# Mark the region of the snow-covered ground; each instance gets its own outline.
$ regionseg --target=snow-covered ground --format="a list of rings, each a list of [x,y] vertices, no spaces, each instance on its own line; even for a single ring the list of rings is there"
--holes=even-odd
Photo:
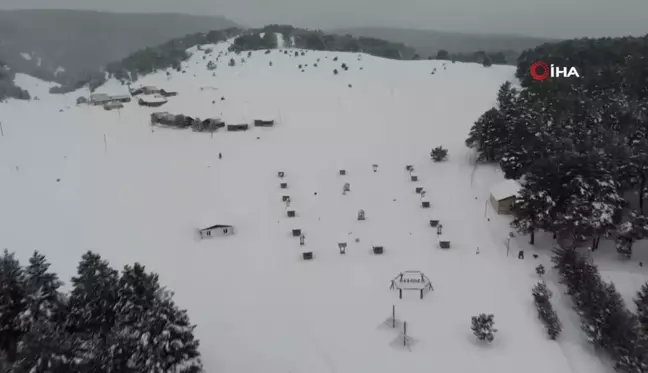
[[[41,101],[0,103],[4,136],[0,138],[0,245],[18,253],[25,260],[34,248],[46,253],[63,279],[71,277],[83,251],[97,251],[117,267],[139,261],[158,273],[195,322],[207,371],[234,373],[406,372],[595,373],[612,371],[591,349],[580,332],[578,318],[561,292],[550,269],[546,276],[555,294],[555,304],[566,327],[560,342],[549,341],[536,313],[529,290],[538,279],[533,270],[541,262],[549,269],[549,249],[526,249],[526,237],[514,238],[509,251],[528,250],[525,261],[506,253],[509,217],[496,215],[487,201],[490,187],[504,179],[494,167],[476,167],[464,140],[472,123],[495,103],[496,90],[506,80],[513,79],[514,68],[433,61],[392,61],[364,55],[307,51],[305,56],[263,51],[236,56],[236,67],[226,66],[230,56],[222,57],[215,72],[205,67],[225,47],[218,44],[207,58],[194,47],[185,74],[160,72],[143,78],[141,83],[180,92],[161,108],[143,108],[133,102],[114,112],[74,103],[87,90],[58,96],[44,94],[48,84],[21,76],[17,83],[40,96]],[[230,124],[258,119],[277,119],[276,127],[210,134],[150,127],[149,115],[157,110],[202,117],[220,117]],[[420,270],[430,278],[435,289],[421,300],[416,292],[405,292],[402,300],[390,288],[390,279],[405,270]],[[494,312],[497,336],[490,347],[477,343],[469,328],[471,315]],[[392,305],[416,342],[406,351],[391,345],[400,332],[379,327],[391,315]],[[214,224],[233,224],[237,231],[233,236],[197,241],[195,229]],[[294,227],[304,230],[306,249],[314,252],[314,261],[302,261],[299,240],[289,234]],[[429,219],[442,220],[442,239],[451,241],[451,250],[441,250]],[[449,161],[434,164],[428,154],[438,144],[449,149]],[[290,194],[297,218],[287,218],[281,196]],[[422,209],[416,186],[424,186],[432,208]],[[115,93],[127,90],[111,80],[97,92]],[[420,182],[412,182],[404,168],[412,164]],[[637,290],[647,274],[636,269],[643,280],[622,283]],[[284,171],[288,190],[279,189],[278,171]],[[371,245],[384,245],[385,255],[372,255]],[[347,255],[339,255],[338,242],[348,242]],[[366,221],[356,221],[357,210],[365,209]],[[350,183],[351,192],[341,195],[344,182]]]

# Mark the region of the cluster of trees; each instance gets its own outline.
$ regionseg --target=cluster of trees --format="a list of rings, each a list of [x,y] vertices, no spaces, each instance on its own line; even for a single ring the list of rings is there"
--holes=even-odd
[[[588,262],[587,258],[571,248],[556,248],[552,260],[561,277],[561,283],[567,287],[567,294],[571,296],[582,323],[581,327],[588,339],[595,347],[608,352],[615,363],[615,368],[620,372],[639,373],[648,371],[648,336],[642,328],[637,316],[628,310],[621,296],[615,288],[614,284],[603,281],[597,268]],[[648,287],[645,287],[643,294],[647,294]],[[644,304],[643,300],[638,302]]]
[[[615,235],[620,252],[630,256],[633,242],[646,236],[648,232],[643,206],[648,184],[648,87],[644,82],[648,80],[648,65],[640,61],[648,60],[648,36],[642,38],[586,39],[546,44],[522,54],[517,72],[522,87],[515,88],[508,82],[502,85],[497,96],[497,106],[484,113],[473,125],[465,144],[477,150],[480,162],[498,162],[508,179],[521,179],[522,189],[515,205],[513,227],[523,234],[530,234],[533,245],[535,231],[553,232],[554,237],[575,247],[591,239],[591,248],[596,251],[601,237]],[[539,60],[561,66],[577,67],[581,78],[552,78],[537,82],[530,77],[529,68],[532,62]]]
[[[288,25],[270,25],[263,28],[249,30],[235,39],[230,51],[239,52],[245,50],[251,50],[272,49],[277,47],[276,38],[276,33],[281,34],[286,47],[325,51],[352,52],[361,52],[380,57],[394,59],[414,59],[416,55],[415,51],[401,43],[395,43],[376,38],[362,37],[355,37],[351,35],[338,35],[325,33],[320,30],[310,30],[298,28]]]
[[[478,51],[471,53],[450,53],[446,50],[438,50],[434,59],[439,60],[449,60],[455,62],[469,62],[480,63],[486,66],[490,66],[493,64],[505,65],[515,61],[512,52],[502,52],[504,51],[492,52]]]
[[[28,92],[19,87],[14,84],[14,79],[15,75],[13,71],[9,68],[7,64],[0,60],[0,102],[10,98],[29,100],[30,96]]]
[[[277,48],[277,38],[274,33],[266,32],[251,31],[236,37],[228,51],[239,52],[246,50],[252,50],[273,49]]]
[[[236,28],[230,28],[223,30],[215,30],[205,33],[196,33],[187,35],[182,38],[171,40],[163,44],[157,46],[144,49],[132,54],[118,62],[108,65],[106,71],[112,76],[118,79],[126,81],[133,81],[137,80],[139,75],[143,75],[170,68],[180,71],[182,62],[187,60],[190,56],[186,50],[197,45],[212,44],[227,40],[229,38],[241,32],[241,30]]]
[[[85,78],[73,84],[66,85],[52,89],[50,93],[65,93],[74,91],[87,85],[92,90],[102,85],[111,76],[123,82],[136,81],[139,76],[170,68],[180,71],[182,62],[187,60],[190,56],[186,49],[199,45],[216,43],[229,39],[242,31],[236,28],[230,28],[222,30],[215,30],[205,33],[196,33],[187,35],[181,38],[173,39],[163,44],[138,51],[117,62],[109,64],[101,71],[90,74]]]
[[[186,311],[179,309],[172,300],[173,294],[160,285],[157,274],[147,273],[142,265],[125,266],[120,274],[96,253],[88,252],[81,257],[76,276],[71,280],[72,290],[66,294],[60,291],[62,283],[44,256],[36,251],[24,268],[13,254],[6,250],[0,257],[0,366],[1,371],[11,373],[92,373],[126,372],[137,373],[202,373],[198,341],[193,334],[195,326],[191,324]]]

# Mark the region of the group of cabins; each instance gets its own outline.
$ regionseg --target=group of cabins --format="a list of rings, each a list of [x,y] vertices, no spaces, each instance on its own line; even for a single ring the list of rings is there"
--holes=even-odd
[[[226,130],[230,132],[239,131],[246,131],[249,129],[250,125],[246,123],[234,124],[225,124],[225,122],[218,118],[209,118],[203,120],[180,114],[172,114],[168,112],[157,112],[151,114],[151,124],[180,128],[187,128],[191,127],[194,131],[201,132],[214,132],[221,128],[226,128]],[[275,120],[254,120],[254,126],[259,127],[271,127],[275,124]]]
[[[163,89],[159,89],[153,86],[146,86],[133,90],[129,90],[130,95],[123,94],[121,95],[110,95],[103,93],[95,93],[90,95],[89,99],[80,96],[77,100],[77,104],[82,104],[86,103],[95,106],[102,106],[106,110],[110,110],[123,108],[124,104],[132,101],[132,96],[136,96],[141,94],[150,95],[155,95],[151,98],[140,98],[138,102],[140,106],[158,107],[164,105],[167,101],[166,97],[176,96],[178,92],[168,92]]]

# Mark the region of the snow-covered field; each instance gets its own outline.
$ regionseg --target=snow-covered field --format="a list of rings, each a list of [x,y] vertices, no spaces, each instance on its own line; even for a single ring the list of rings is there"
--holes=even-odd
[[[3,133],[0,143],[0,246],[17,252],[24,260],[35,248],[45,253],[64,280],[72,276],[82,252],[96,250],[117,268],[138,260],[161,275],[161,280],[175,291],[178,304],[188,309],[197,330],[207,371],[233,373],[407,372],[592,373],[612,371],[585,343],[568,299],[561,299],[553,271],[546,273],[565,330],[559,342],[550,341],[536,315],[529,290],[538,279],[533,270],[541,262],[549,269],[548,249],[534,251],[540,258],[507,256],[508,217],[496,215],[487,201],[490,187],[504,179],[494,167],[475,167],[464,140],[472,123],[493,104],[499,84],[513,79],[514,68],[433,61],[391,61],[364,55],[307,51],[304,57],[275,51],[236,55],[237,66],[227,66],[230,55],[222,57],[214,76],[205,66],[225,46],[217,45],[206,61],[195,47],[184,74],[160,72],[143,78],[141,82],[180,93],[161,108],[143,108],[133,102],[118,111],[74,104],[77,97],[88,91],[55,97],[46,93],[50,85],[19,74],[17,82],[41,100],[0,104]],[[228,124],[269,118],[279,121],[274,128],[253,128],[246,132],[218,132],[213,135],[150,127],[148,115],[156,110],[202,117],[221,116]],[[389,288],[392,277],[405,270],[420,270],[430,278],[435,289],[421,300],[416,292],[405,292],[402,300]],[[469,329],[471,316],[484,312],[495,314],[496,337],[492,346],[478,344]],[[407,351],[392,345],[400,332],[379,327],[391,313],[393,304],[415,342]],[[198,242],[195,229],[216,224],[234,224],[237,234]],[[292,228],[302,228],[315,260],[302,261],[299,240],[290,236]],[[442,238],[452,242],[451,250],[439,249],[436,230],[428,225],[430,219],[442,220]],[[439,144],[449,149],[449,161],[432,163],[428,151]],[[113,94],[126,93],[127,89],[112,80],[97,91]],[[641,278],[622,282],[631,295],[647,277],[645,273],[631,273]],[[290,194],[297,218],[287,218],[281,196]],[[431,209],[422,209],[416,186],[424,186]],[[511,240],[511,253],[525,246],[526,236]],[[285,171],[288,190],[279,189],[278,171]],[[412,182],[404,168],[413,165],[420,182]],[[385,246],[383,256],[371,254],[372,244]],[[347,255],[339,255],[338,242],[348,242]],[[366,221],[356,221],[357,210],[365,209]],[[341,195],[344,182],[350,182],[351,192]]]

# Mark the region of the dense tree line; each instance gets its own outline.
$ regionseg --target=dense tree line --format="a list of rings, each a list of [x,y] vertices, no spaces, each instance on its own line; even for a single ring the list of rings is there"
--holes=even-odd
[[[561,283],[567,287],[567,294],[571,296],[577,312],[581,319],[581,327],[589,342],[599,349],[606,351],[614,361],[616,370],[631,373],[640,373],[648,371],[648,335],[643,332],[638,317],[627,309],[625,303],[613,284],[603,281],[596,267],[588,262],[587,258],[579,254],[573,248],[557,248],[552,260],[561,277]]]
[[[438,51],[434,59],[439,60],[449,60],[455,62],[465,62],[480,63],[486,65],[492,64],[503,65],[509,64],[515,61],[516,54],[512,52],[499,51],[495,52],[478,51],[471,53],[451,53],[443,49]]]
[[[83,255],[77,269],[77,275],[71,279],[72,289],[67,295],[60,290],[62,284],[57,275],[49,269],[50,265],[43,254],[35,252],[23,268],[13,253],[6,251],[0,257],[0,359],[4,373],[197,373],[202,371],[198,342],[193,335],[194,328],[186,312],[175,305],[170,292],[160,285],[157,273],[147,273],[142,265],[125,266],[120,274],[96,253],[88,252]]]
[[[513,226],[522,233],[529,234],[533,244],[535,232],[546,231],[574,247],[589,240],[591,248],[596,251],[601,237],[616,237],[618,251],[631,256],[633,242],[647,236],[648,226],[644,213],[644,202],[648,186],[648,82],[648,37],[632,38],[579,39],[544,45],[524,52],[520,58],[517,73],[522,85],[514,88],[509,82],[502,85],[497,96],[497,106],[484,113],[473,126],[465,143],[478,151],[478,161],[499,163],[507,178],[520,180],[523,188],[516,202]],[[580,77],[536,81],[530,78],[529,66],[537,60],[578,69]]]
[[[413,49],[408,47],[401,43],[395,43],[376,38],[362,37],[355,37],[351,35],[345,35],[327,34],[320,30],[310,30],[298,28],[288,25],[271,25],[258,29],[251,29],[236,38],[229,51],[272,49],[277,47],[276,34],[280,34],[283,38],[285,47],[325,51],[352,52],[360,52],[380,57],[394,59],[414,59],[416,55]]]
[[[29,93],[23,89],[15,85],[14,81],[15,75],[13,71],[2,61],[0,61],[0,102],[5,100],[11,98],[26,100],[30,99]]]

